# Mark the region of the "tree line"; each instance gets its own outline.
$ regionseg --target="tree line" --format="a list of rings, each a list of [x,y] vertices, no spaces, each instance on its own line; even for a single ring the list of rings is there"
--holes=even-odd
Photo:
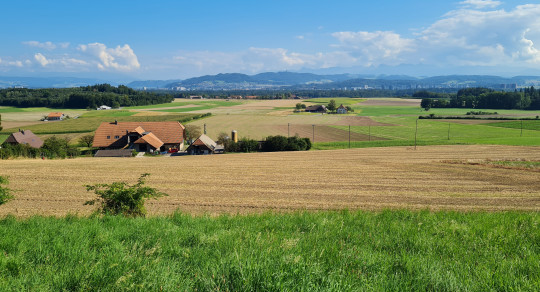
[[[36,89],[17,88],[3,89],[0,90],[0,105],[4,106],[27,107],[73,108],[80,108],[78,109],[90,108],[94,109],[102,105],[107,105],[116,108],[123,106],[136,106],[156,104],[172,102],[174,99],[173,95],[166,93],[138,91],[123,85],[117,87],[106,84],[100,84],[96,85],[75,88],[58,88]]]
[[[421,107],[427,110],[431,108],[466,108],[489,109],[513,109],[536,110],[540,109],[540,89],[536,89],[532,86],[529,88],[525,88],[515,92],[497,91],[486,88],[469,88],[459,90],[456,94],[438,93],[423,91],[416,92],[413,97],[422,98]]]

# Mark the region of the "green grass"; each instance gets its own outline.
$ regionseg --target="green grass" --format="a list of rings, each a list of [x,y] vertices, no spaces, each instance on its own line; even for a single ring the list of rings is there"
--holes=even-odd
[[[487,126],[500,127],[517,129],[521,129],[523,126],[523,129],[531,130],[540,131],[540,120],[525,120],[521,121],[499,122],[486,124]]]
[[[242,104],[242,102],[234,101],[213,100],[191,101],[190,101],[161,104],[154,105],[142,106],[127,107],[124,109],[147,109],[166,112],[185,112],[210,109],[218,107],[224,107],[237,105]],[[187,106],[187,105],[191,105],[192,107],[179,108],[173,109],[159,109],[163,108]]]
[[[118,117],[131,116],[137,114],[137,112],[132,112],[128,110],[93,110],[84,114],[84,117]]]
[[[58,122],[50,122],[43,124],[27,126],[24,128],[36,134],[55,134],[78,133],[94,132],[102,122],[112,122],[116,120],[120,122],[130,122],[137,121],[144,122],[149,121],[153,122],[170,121],[178,121],[182,119],[194,115],[192,114],[172,114],[170,115],[148,116],[127,116],[121,115],[112,117],[106,116],[88,116],[84,115],[76,119],[71,119]],[[17,129],[13,129],[9,130],[5,129],[2,132],[17,131]]]
[[[508,167],[526,168],[529,169],[540,169],[540,161],[530,161],[510,160],[503,160],[499,161],[488,161],[485,163],[489,164],[498,165]]]
[[[365,106],[361,105],[353,106],[356,114],[360,116],[384,116],[403,115],[416,116],[434,114],[438,116],[455,116],[464,115],[472,109],[458,108],[434,108],[426,111],[419,107],[415,106]],[[491,110],[487,109],[482,111],[497,111],[499,115],[516,115],[530,117],[534,117],[539,114],[539,111],[513,110]]]
[[[9,136],[9,134],[0,134],[0,146]]]
[[[540,218],[537,212],[472,213],[413,211],[355,212],[331,212],[251,215],[247,216],[194,217],[178,214],[168,217],[129,219],[120,217],[64,218],[49,218],[37,217],[21,220],[10,217],[0,221],[0,291],[86,291],[90,290],[117,291],[135,290],[141,291],[407,291],[533,291],[540,286]]]

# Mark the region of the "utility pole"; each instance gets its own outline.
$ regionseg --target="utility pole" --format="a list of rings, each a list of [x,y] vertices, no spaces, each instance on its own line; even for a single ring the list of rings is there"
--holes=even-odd
[[[448,123],[448,140],[450,140],[450,123]]]
[[[288,137],[290,137],[290,123],[288,123]]]
[[[351,129],[349,124],[349,148],[351,148]]]
[[[315,125],[314,124],[312,125],[313,129],[313,142],[315,142],[315,134],[314,133]]]
[[[521,128],[520,137],[522,137],[523,131],[523,120],[521,120]]]
[[[371,130],[370,129],[371,125],[369,123],[368,125],[369,137],[369,141],[371,141]]]
[[[206,135],[207,132],[206,127],[206,122],[204,125],[204,134]]]
[[[416,121],[415,139],[415,144],[414,148],[415,147],[414,149],[416,150],[417,144],[417,138],[418,122],[418,118]]]

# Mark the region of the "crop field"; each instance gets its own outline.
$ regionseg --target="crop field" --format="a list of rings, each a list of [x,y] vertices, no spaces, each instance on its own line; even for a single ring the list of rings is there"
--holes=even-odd
[[[448,163],[448,161],[509,160],[540,161],[540,147],[490,146],[465,145],[461,146],[444,146],[404,147],[353,149],[322,151],[215,155],[209,156],[149,157],[132,159],[106,158],[81,158],[61,160],[15,160],[1,161],[0,175],[8,175],[11,181],[10,187],[17,190],[16,200],[0,208],[0,216],[8,214],[25,217],[37,214],[45,215],[90,214],[93,208],[82,204],[93,197],[93,193],[87,193],[83,185],[119,181],[135,182],[141,173],[150,172],[149,184],[170,195],[148,203],[150,215],[169,214],[177,210],[194,214],[207,213],[257,213],[267,211],[356,209],[378,210],[386,208],[398,208],[444,210],[519,210],[540,211],[540,172],[524,168],[501,168],[463,163]]]

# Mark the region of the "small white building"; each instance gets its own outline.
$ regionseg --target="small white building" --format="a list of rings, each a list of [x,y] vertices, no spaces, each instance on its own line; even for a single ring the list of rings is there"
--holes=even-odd
[[[337,109],[337,114],[346,114],[348,113],[347,108],[342,105],[344,104],[341,104]]]
[[[101,106],[96,109],[99,110],[108,110],[112,109],[111,107],[104,105]]]

